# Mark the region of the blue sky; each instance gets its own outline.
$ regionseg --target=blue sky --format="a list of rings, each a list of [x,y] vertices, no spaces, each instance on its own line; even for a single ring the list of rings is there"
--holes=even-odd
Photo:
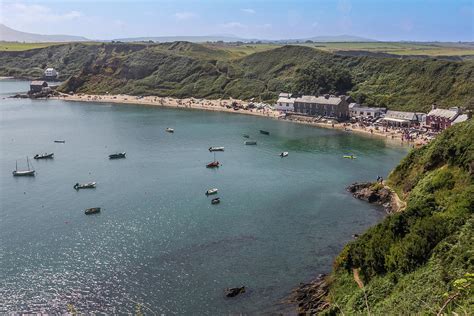
[[[119,1],[105,0],[59,1],[55,0],[43,1],[22,1],[0,0],[0,22],[18,30],[46,34],[60,34],[81,35],[93,39],[110,39],[124,37],[154,36],[231,34],[246,38],[283,39],[292,38],[303,38],[315,36],[348,34],[381,40],[448,41],[474,41],[474,0],[284,0],[255,0],[251,1],[223,0],[136,0],[123,0]]]

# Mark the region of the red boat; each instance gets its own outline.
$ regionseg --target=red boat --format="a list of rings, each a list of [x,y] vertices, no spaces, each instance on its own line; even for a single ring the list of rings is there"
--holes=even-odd
[[[220,165],[218,161],[214,161],[212,162],[207,164],[206,167],[209,168],[215,168],[220,166],[218,165]]]

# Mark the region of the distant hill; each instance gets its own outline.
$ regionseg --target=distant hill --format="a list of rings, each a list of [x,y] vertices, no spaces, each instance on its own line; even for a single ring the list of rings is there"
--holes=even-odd
[[[295,39],[277,40],[273,42],[286,43],[292,43],[309,41],[316,42],[326,43],[347,42],[379,42],[376,40],[362,37],[349,35],[338,35],[334,36],[318,36],[306,38]]]
[[[165,43],[164,42],[186,41],[196,43],[215,42],[219,41],[228,42],[235,42],[239,41],[247,43],[251,42],[274,43],[299,43],[307,41],[320,42],[327,42],[325,43],[334,42],[378,42],[376,40],[355,36],[348,35],[326,36],[320,36],[298,39],[287,39],[275,40],[252,38],[243,38],[231,35],[219,36],[221,35],[212,35],[208,36],[172,36],[150,37],[123,38],[119,39],[115,39],[115,41],[126,42],[144,42],[149,41]]]
[[[84,41],[88,41],[88,39],[84,37],[80,36],[62,35],[46,35],[30,33],[18,31],[8,27],[4,24],[0,24],[0,41],[19,42],[67,42]]]
[[[221,41],[226,42],[246,41],[244,42],[251,41],[234,36],[220,36],[216,35],[216,36],[211,35],[209,36],[170,36],[148,37],[141,37],[125,38],[115,39],[115,41],[126,42],[145,42],[150,41],[163,43],[167,42],[171,42],[184,41],[196,43],[215,42]]]

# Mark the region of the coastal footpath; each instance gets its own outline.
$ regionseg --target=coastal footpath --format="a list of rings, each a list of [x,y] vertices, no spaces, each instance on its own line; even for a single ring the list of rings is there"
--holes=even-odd
[[[396,209],[383,221],[349,243],[334,261],[333,271],[328,276],[320,276],[315,280],[296,289],[291,298],[300,313],[332,315],[372,314],[376,315],[437,314],[474,315],[474,122],[468,121],[449,128],[429,144],[411,151],[390,174],[386,184],[370,183],[351,185],[348,189],[355,197],[376,203],[394,201],[393,197],[400,196],[407,205],[394,204],[404,207]]]

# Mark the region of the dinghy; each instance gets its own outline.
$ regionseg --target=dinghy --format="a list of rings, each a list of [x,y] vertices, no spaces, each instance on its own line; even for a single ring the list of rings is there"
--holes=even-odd
[[[83,184],[76,183],[73,188],[77,190],[82,189],[95,188],[96,186],[96,182],[92,182]]]
[[[209,163],[205,166],[208,168],[216,168],[220,166],[218,165],[220,165],[218,161],[214,161]]]
[[[284,158],[282,157],[287,157],[288,156],[288,152],[282,152],[280,155],[280,157]]]
[[[356,159],[357,157],[353,155],[344,155],[343,158],[350,159]]]
[[[55,143],[65,143],[65,140],[54,140]]]
[[[257,142],[255,141],[245,141],[244,144],[247,145],[257,145]]]
[[[207,190],[205,194],[206,194],[206,196],[210,195],[217,194],[218,190],[217,188],[213,188],[208,190]]]
[[[211,204],[219,204],[220,202],[220,198],[215,198],[211,200]]]
[[[36,154],[34,157],[34,159],[50,159],[54,158],[54,153],[45,153],[43,154]]]
[[[84,211],[86,215],[89,215],[99,213],[101,209],[100,207],[97,207],[93,208],[89,208]]]
[[[209,150],[210,152],[219,151],[224,151],[224,147],[210,147]]]
[[[169,133],[174,133],[174,129],[172,128],[166,128],[166,130],[165,131]]]
[[[124,158],[126,157],[126,153],[124,152],[120,153],[117,153],[109,155],[109,159],[119,159]]]
[[[271,133],[269,132],[264,130],[260,130],[260,133],[265,135],[269,135]]]

